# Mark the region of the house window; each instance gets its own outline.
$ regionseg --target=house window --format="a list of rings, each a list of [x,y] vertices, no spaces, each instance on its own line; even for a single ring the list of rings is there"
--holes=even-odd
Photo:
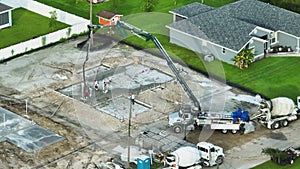
[[[275,36],[273,39],[272,37],[271,43],[275,43],[276,41]]]
[[[7,11],[6,13],[4,13],[0,14],[0,25],[3,25],[9,23],[9,16]]]
[[[223,48],[222,51],[223,55],[226,51],[225,48]]]

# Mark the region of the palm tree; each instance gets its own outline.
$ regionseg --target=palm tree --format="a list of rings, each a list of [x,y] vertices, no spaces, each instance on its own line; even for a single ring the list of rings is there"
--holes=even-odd
[[[272,161],[278,164],[281,164],[281,160],[282,161],[286,160],[289,156],[286,152],[280,151],[279,149],[271,148],[264,148],[263,150],[262,148],[262,153],[266,155],[270,156]]]
[[[255,48],[249,48],[251,49],[245,48],[243,49],[231,60],[234,61],[234,64],[241,69],[246,68],[248,68],[251,63],[252,63],[255,56],[253,53],[254,49]]]

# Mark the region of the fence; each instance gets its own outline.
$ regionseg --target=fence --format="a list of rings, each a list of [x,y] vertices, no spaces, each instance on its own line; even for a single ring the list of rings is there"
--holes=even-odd
[[[57,20],[65,23],[71,25],[70,27],[35,38],[24,42],[1,49],[0,50],[0,60],[7,59],[15,55],[24,53],[25,52],[45,46],[45,45],[57,42],[64,38],[68,38],[74,34],[79,34],[87,31],[87,25],[90,23],[89,20],[77,16],[40,3],[32,0],[1,0],[1,3],[17,8],[21,7],[39,14],[50,18],[50,13],[48,13],[52,11],[56,11],[57,15]]]

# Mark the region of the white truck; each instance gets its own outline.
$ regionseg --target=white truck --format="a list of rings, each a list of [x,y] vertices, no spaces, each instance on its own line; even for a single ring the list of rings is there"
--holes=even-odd
[[[174,132],[176,133],[180,133],[185,130],[194,130],[194,125],[196,125],[204,127],[208,127],[213,130],[219,130],[224,134],[225,134],[229,131],[230,131],[234,134],[236,134],[239,130],[242,134],[251,132],[255,130],[255,128],[251,121],[249,119],[249,113],[246,111],[242,111],[242,109],[238,109],[237,111],[233,112],[216,112],[204,113],[200,113],[196,116],[191,114],[187,109],[187,107],[185,107],[178,112],[173,113],[168,116],[168,125],[173,128]]]
[[[251,120],[257,119],[260,123],[266,126],[267,128],[272,129],[277,129],[281,127],[285,127],[288,126],[289,122],[296,120],[300,114],[300,98],[298,95],[297,100],[297,107],[294,103],[292,99],[284,97],[280,97],[274,98],[270,100],[260,99],[259,109],[257,114],[253,115],[251,118]]]
[[[201,166],[210,166],[219,165],[223,163],[224,157],[223,149],[220,147],[207,142],[201,142],[197,144],[197,147],[193,147],[189,146],[181,147],[167,155],[166,159],[166,163],[169,167],[169,169],[189,168],[190,169],[199,169],[203,167]]]

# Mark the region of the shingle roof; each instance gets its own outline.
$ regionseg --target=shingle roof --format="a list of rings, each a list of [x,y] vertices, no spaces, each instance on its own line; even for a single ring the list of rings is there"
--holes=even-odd
[[[275,31],[280,30],[289,33],[298,37],[300,37],[300,14],[281,8],[256,0],[242,0],[226,5],[215,10],[221,10],[225,13],[229,14],[230,16],[259,26],[265,28]]]
[[[248,34],[256,27],[256,25],[250,24],[240,20],[230,17],[221,11],[217,11],[213,10],[187,19],[172,23],[173,24],[167,25],[170,27],[195,36],[215,43],[223,46],[237,51],[241,49],[245,43],[249,41],[252,37]]]
[[[6,11],[11,9],[13,8],[4,4],[0,3],[0,12]]]
[[[174,13],[178,13],[187,16],[195,16],[167,25],[170,27],[195,36],[215,43],[234,50],[239,51],[250,39],[249,33],[257,26],[276,31],[280,30],[291,34],[300,37],[300,14],[295,13],[272,5],[255,0],[241,0],[236,2],[229,4],[219,8],[213,8],[207,11],[196,14],[198,10],[197,5],[204,5],[199,3],[194,3],[174,10]]]
[[[194,3],[189,4],[185,6],[181,7],[171,11],[171,12],[184,16],[188,18],[202,13],[207,12],[214,9],[214,8],[203,4],[198,2],[194,2]]]
[[[110,19],[116,15],[118,14],[115,13],[110,11],[104,10],[100,11],[96,16],[105,18],[106,19]]]

